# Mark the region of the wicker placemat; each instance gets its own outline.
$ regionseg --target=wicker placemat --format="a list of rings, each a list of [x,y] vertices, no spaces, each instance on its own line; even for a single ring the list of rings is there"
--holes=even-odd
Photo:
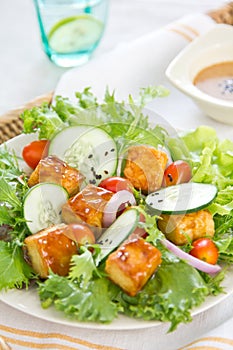
[[[26,104],[16,109],[10,111],[0,117],[0,144],[8,140],[9,139],[14,137],[22,132],[23,122],[23,121],[20,117],[20,116],[25,109],[29,109],[33,107],[34,106],[38,106],[42,104],[44,102],[48,102],[50,103],[52,99],[53,93],[48,93],[48,94],[40,96],[31,101],[30,101]]]
[[[0,144],[9,139],[21,133],[23,124],[23,122],[20,116],[23,110],[32,108],[33,106],[37,106],[41,104],[46,101],[47,102],[51,102],[53,94],[49,93],[38,97],[18,109],[12,110],[0,117]],[[218,23],[223,23],[233,25],[233,1],[220,8],[206,13]]]
[[[208,15],[212,18],[218,23],[223,23],[231,25],[233,25],[233,2],[231,2],[219,9],[215,10],[209,12]]]

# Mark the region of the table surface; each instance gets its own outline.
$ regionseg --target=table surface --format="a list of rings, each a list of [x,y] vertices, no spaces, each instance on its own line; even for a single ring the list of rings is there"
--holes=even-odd
[[[39,96],[54,90],[58,82],[67,69],[58,67],[49,61],[42,49],[37,21],[35,11],[32,0],[0,0],[0,41],[1,45],[0,66],[0,115],[7,111],[18,107]],[[204,13],[210,10],[218,8],[227,1],[212,0],[110,0],[110,4],[108,21],[105,33],[101,43],[92,58],[93,60],[116,47],[124,42],[130,42],[139,37],[164,26],[178,19],[183,16],[191,13],[200,12]],[[7,312],[12,312],[11,308],[5,305],[0,302],[0,321],[4,322]],[[36,321],[33,324],[36,329]],[[6,315],[1,317],[2,312]]]

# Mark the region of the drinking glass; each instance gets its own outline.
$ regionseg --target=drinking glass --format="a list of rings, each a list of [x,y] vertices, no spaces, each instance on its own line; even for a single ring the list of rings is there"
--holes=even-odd
[[[59,66],[66,67],[71,67],[83,64],[89,59],[101,40],[105,27],[107,17],[108,5],[108,0],[34,0],[34,2],[38,19],[43,47],[45,52],[51,61]]]

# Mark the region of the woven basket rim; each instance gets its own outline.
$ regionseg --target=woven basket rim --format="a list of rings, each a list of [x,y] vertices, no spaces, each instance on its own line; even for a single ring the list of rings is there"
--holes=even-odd
[[[20,117],[23,111],[29,109],[30,109],[35,106],[40,106],[43,102],[51,103],[53,96],[53,92],[49,92],[49,93],[41,95],[23,105],[22,106],[15,109],[11,110],[0,116],[0,144],[20,134],[21,134],[23,127],[23,121]]]

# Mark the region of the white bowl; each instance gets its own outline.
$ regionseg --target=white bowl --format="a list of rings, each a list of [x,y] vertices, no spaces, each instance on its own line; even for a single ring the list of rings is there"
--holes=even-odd
[[[204,68],[219,63],[233,61],[233,26],[222,24],[218,24],[218,25],[203,35],[196,39],[176,56],[174,60],[169,65],[166,71],[166,76],[175,87],[193,99],[196,104],[202,109],[205,114],[214,119],[224,123],[233,125],[233,101],[229,101],[213,97],[203,92],[194,85],[193,81],[197,74]]]

